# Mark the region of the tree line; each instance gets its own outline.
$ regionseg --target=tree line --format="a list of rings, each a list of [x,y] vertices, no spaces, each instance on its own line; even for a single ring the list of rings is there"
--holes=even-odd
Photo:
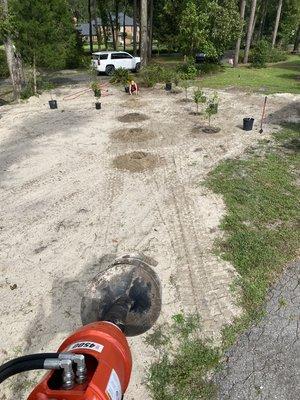
[[[96,33],[98,49],[108,49],[108,42],[111,37],[113,49],[118,49],[121,23],[125,24],[125,19],[120,22],[118,16],[120,12],[133,18],[133,34],[132,41],[134,54],[140,53],[142,60],[142,66],[146,66],[152,55],[154,43],[159,49],[163,47],[170,52],[180,52],[187,56],[193,56],[198,52],[204,52],[210,60],[217,60],[229,49],[235,49],[234,66],[238,66],[243,49],[242,61],[247,64],[251,47],[262,39],[266,39],[271,47],[278,46],[285,49],[289,43],[294,43],[294,51],[299,51],[300,31],[300,0],[295,0],[46,0],[0,0],[0,36],[5,48],[8,65],[14,88],[15,98],[19,97],[23,78],[22,63],[30,65],[33,71],[33,84],[36,89],[36,67],[59,68],[76,64],[76,60],[82,53],[82,44],[75,25],[81,22],[89,22],[91,37],[93,29],[92,20]],[[90,51],[94,51],[94,42],[90,39]],[[101,27],[97,22],[101,20]]]

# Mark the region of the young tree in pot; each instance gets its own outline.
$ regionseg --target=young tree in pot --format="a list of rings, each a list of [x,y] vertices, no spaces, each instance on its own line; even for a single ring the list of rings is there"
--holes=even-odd
[[[165,83],[165,90],[167,91],[171,91],[172,89],[172,82],[174,75],[173,77],[173,72],[169,69],[166,68],[163,74]]]
[[[91,87],[94,93],[95,99],[96,97],[96,101],[95,105],[96,109],[101,109],[101,104],[99,100],[101,97],[101,86],[99,82],[97,81],[96,81],[92,83]]]
[[[194,90],[194,100],[197,109],[196,114],[199,114],[199,104],[203,104],[206,103],[206,96],[205,96],[203,91],[199,88],[196,90]]]

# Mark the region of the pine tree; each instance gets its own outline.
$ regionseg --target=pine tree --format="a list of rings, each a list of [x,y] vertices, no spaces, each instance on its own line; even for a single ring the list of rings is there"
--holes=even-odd
[[[23,60],[33,67],[34,89],[36,94],[36,67],[59,68],[64,68],[67,64],[69,58],[77,51],[76,44],[76,33],[72,16],[67,4],[66,0],[21,0],[11,0],[11,9],[14,15],[16,35],[15,43],[17,48],[20,52]]]

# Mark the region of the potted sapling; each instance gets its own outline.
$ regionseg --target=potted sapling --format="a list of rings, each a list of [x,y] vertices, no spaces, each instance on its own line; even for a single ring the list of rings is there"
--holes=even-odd
[[[203,104],[206,103],[206,96],[205,96],[203,91],[199,88],[196,90],[194,90],[194,101],[196,105],[196,115],[200,114],[199,113],[199,104]]]
[[[96,97],[96,101],[95,105],[96,109],[101,109],[101,102],[99,101],[101,97],[101,87],[99,82],[97,81],[96,81],[92,83],[91,87],[94,93],[95,99]]]
[[[172,86],[173,74],[171,70],[167,69],[165,69],[164,73],[165,89],[166,91],[170,91],[172,90]]]
[[[219,128],[211,127],[211,118],[212,116],[217,114],[218,112],[219,98],[216,92],[213,96],[212,98],[208,100],[207,107],[205,111],[206,114],[208,119],[209,125],[208,127],[202,129],[206,133],[216,133],[220,131],[220,129]]]
[[[57,109],[57,100],[54,100],[52,94],[52,92],[50,92],[51,100],[48,102],[49,104],[50,109]]]

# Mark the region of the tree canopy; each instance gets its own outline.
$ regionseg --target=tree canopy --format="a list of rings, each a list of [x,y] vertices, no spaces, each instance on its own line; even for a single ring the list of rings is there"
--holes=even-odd
[[[35,60],[37,66],[52,68],[62,68],[66,66],[69,59],[77,51],[76,44],[76,32],[72,15],[66,0],[49,0],[45,1],[37,0],[11,0],[10,5],[11,11],[14,21],[14,27],[15,31],[14,38],[16,46],[24,61],[32,65]]]

